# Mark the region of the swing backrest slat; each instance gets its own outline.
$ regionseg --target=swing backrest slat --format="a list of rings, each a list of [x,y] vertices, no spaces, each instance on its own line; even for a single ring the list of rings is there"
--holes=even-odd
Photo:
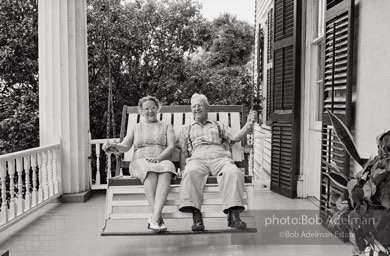
[[[209,119],[219,121],[231,127],[234,131],[238,131],[242,125],[246,123],[246,108],[242,105],[215,105],[210,106]],[[180,106],[165,106],[161,107],[158,119],[172,124],[174,131],[177,144],[179,144],[180,132],[183,125],[188,125],[193,122],[193,115],[189,105],[184,105]],[[139,114],[136,106],[123,106],[122,119],[120,138],[122,142],[128,130],[137,123],[143,120],[143,117]],[[246,137],[243,140],[232,145],[232,157],[238,167],[247,169],[246,159],[243,155],[242,147],[246,144]],[[129,163],[131,160],[134,152],[132,147],[130,151],[126,152],[120,162],[118,167],[124,168],[128,168]],[[173,152],[172,160],[176,166],[179,166],[179,161],[180,149],[176,148],[174,154]]]

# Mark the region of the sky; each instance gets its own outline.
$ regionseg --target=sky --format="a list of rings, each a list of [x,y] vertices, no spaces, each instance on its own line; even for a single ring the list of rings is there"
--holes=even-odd
[[[236,15],[239,20],[243,20],[249,22],[252,26],[254,23],[254,14],[255,10],[254,8],[255,4],[255,0],[198,0],[198,2],[202,3],[203,7],[202,12],[203,16],[209,19],[215,18],[221,13],[228,12],[234,15]]]

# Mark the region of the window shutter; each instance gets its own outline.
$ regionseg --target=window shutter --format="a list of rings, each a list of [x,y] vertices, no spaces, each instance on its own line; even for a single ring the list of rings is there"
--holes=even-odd
[[[270,71],[273,78],[269,81],[272,82],[270,93],[271,97],[270,118],[272,122],[272,138],[271,180],[271,190],[281,194],[292,198],[296,197],[296,192],[297,178],[299,174],[300,116],[300,49],[301,29],[302,25],[300,20],[301,14],[301,0],[275,0],[274,15],[273,71]]]
[[[272,98],[273,92],[272,94],[273,88],[273,81],[272,83],[273,75],[273,68],[269,68],[267,71],[267,96],[266,100],[267,104],[266,106],[267,110],[266,115],[266,120],[270,120],[270,115],[272,111],[272,106],[273,106],[272,102],[273,96]]]
[[[264,36],[263,29],[260,24],[259,24],[257,32],[257,45],[256,50],[257,48],[257,54],[256,58],[257,62],[256,68],[257,72],[256,87],[254,88],[253,103],[253,109],[260,112],[260,110],[262,107],[261,100],[262,102],[262,89],[264,77],[263,78],[264,66]]]
[[[274,14],[274,9],[272,8],[268,11],[267,18],[267,64],[271,64],[267,66],[267,81],[266,102],[266,124],[268,125],[270,122],[270,116],[272,111],[273,89],[273,71],[272,64],[273,54],[274,26],[274,18],[273,20]]]
[[[260,23],[258,27],[257,38],[257,74],[258,80],[262,81],[263,80],[262,76],[263,68],[263,61],[264,41],[264,37]]]
[[[325,108],[337,115],[344,123],[349,130],[351,126],[351,102],[352,94],[351,87],[353,55],[354,4],[354,0],[329,0],[326,2],[325,25],[325,34],[324,97],[323,123],[322,136],[321,159],[329,162],[334,162],[345,175],[349,177],[349,156],[338,139],[335,135],[328,115],[325,111]],[[329,171],[325,164],[321,163],[321,183],[320,194],[321,192],[320,206],[321,216],[326,219],[328,218],[329,210],[332,206],[329,201],[331,194],[337,194],[345,196],[345,193],[332,183],[327,175]]]
[[[273,22],[274,24],[273,17],[273,9],[272,9],[268,12],[267,23],[267,63],[270,63],[271,59],[272,61],[273,51],[273,42],[274,38],[273,33]]]

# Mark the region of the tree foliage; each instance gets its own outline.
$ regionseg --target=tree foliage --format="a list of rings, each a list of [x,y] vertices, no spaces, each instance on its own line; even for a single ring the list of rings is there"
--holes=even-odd
[[[0,154],[35,147],[39,145],[38,96],[38,11],[37,0],[14,1],[8,0],[0,2],[0,16],[2,21],[0,24]]]
[[[153,95],[159,98],[166,105],[188,104],[191,96],[195,91],[206,94],[212,104],[249,104],[251,91],[251,74],[248,70],[247,64],[250,60],[254,41],[253,29],[248,23],[238,20],[230,14],[224,14],[210,23],[200,15],[201,6],[197,2],[190,0],[166,0],[162,1],[150,0],[140,0],[126,5],[115,2],[108,6],[106,1],[90,1],[88,13],[90,101],[91,107],[91,131],[95,139],[105,137],[106,123],[108,114],[107,103],[109,80],[109,62],[112,66],[110,70],[114,101],[115,126],[119,128],[122,105],[136,105],[139,98],[148,95]]]
[[[146,95],[155,95],[164,105],[187,104],[193,92],[203,93],[208,96],[211,104],[248,104],[251,92],[252,70],[251,54],[254,40],[252,27],[248,23],[240,21],[230,14],[224,14],[210,22],[201,15],[201,6],[196,0],[138,0],[131,2],[116,0],[87,0],[88,58],[88,69],[90,96],[90,125],[93,138],[106,138],[107,123],[115,127],[118,135],[122,105],[136,105],[139,99]],[[39,141],[38,102],[38,24],[37,0],[13,1],[0,1],[0,14],[2,21],[0,25],[0,154],[38,146]],[[108,122],[108,94],[110,83],[113,93],[114,123]]]
[[[123,5],[118,2],[113,2],[108,6],[106,1],[89,1],[88,15],[89,75],[91,115],[95,120],[91,119],[91,130],[94,137],[103,137],[107,125],[101,120],[107,120],[107,104],[102,104],[107,98],[109,82],[109,67],[110,71],[114,98],[114,111],[116,115],[116,122],[119,123],[122,105],[136,105],[139,98],[146,95],[155,95],[161,98],[164,103],[170,104],[167,92],[174,90],[174,83],[180,78],[183,67],[183,53],[192,52],[196,47],[201,45],[203,36],[208,33],[205,29],[205,20],[200,14],[200,6],[192,1],[161,1],[149,0]]]

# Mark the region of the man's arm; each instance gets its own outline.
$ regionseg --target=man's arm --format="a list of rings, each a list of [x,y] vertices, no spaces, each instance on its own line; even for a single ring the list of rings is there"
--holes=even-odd
[[[256,114],[256,111],[253,110],[252,109],[248,115],[246,124],[236,133],[234,134],[232,133],[228,134],[230,140],[233,141],[240,141],[253,127]]]

